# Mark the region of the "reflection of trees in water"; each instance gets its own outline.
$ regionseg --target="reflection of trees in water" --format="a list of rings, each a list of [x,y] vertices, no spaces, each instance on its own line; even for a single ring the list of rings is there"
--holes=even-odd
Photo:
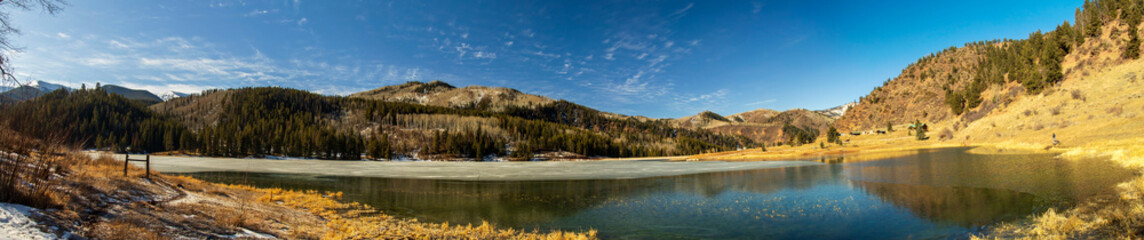
[[[209,181],[250,184],[255,186],[344,192],[347,200],[361,202],[398,216],[415,217],[434,222],[475,223],[485,220],[504,226],[529,228],[574,214],[611,201],[642,198],[660,194],[688,194],[711,198],[730,191],[748,193],[767,194],[782,190],[802,190],[821,185],[853,183],[865,192],[908,210],[923,218],[966,226],[978,226],[1009,215],[1024,216],[1037,204],[1031,203],[1031,193],[1055,203],[1062,199],[1075,199],[1092,195],[1097,190],[1108,189],[1131,176],[1131,171],[1092,162],[1081,163],[1052,159],[1051,155],[1009,155],[1001,156],[966,154],[962,151],[922,151],[917,155],[884,160],[853,163],[849,160],[817,159],[826,162],[845,162],[839,164],[700,174],[636,179],[552,181],[499,181],[481,182],[446,180],[371,178],[367,177],[316,177],[305,175],[238,173],[199,173],[190,175]]]
[[[829,165],[741,171],[636,179],[552,181],[470,181],[357,177],[316,177],[304,175],[246,173],[196,173],[191,175],[204,180],[231,183],[248,183],[254,186],[344,192],[346,200],[361,202],[395,215],[420,218],[425,221],[459,223],[478,223],[485,220],[504,226],[530,226],[568,216],[609,200],[626,199],[664,193],[689,193],[698,196],[712,197],[728,191],[752,192],[763,194],[785,189],[806,189],[822,183],[838,183],[841,179],[841,165]]]
[[[918,216],[937,222],[947,223],[969,228],[982,226],[1000,221],[1014,220],[1034,213],[1040,205],[1036,196],[1030,194],[1007,190],[979,188],[899,184],[855,181],[854,184],[868,194],[875,196],[894,205],[908,210]]]
[[[1003,189],[1034,194],[1051,202],[1055,206],[1064,207],[1072,203],[1097,195],[1111,193],[1117,183],[1127,180],[1134,173],[1107,161],[1073,161],[1054,158],[1052,154],[994,155],[968,154],[962,148],[951,150],[932,150],[920,151],[919,154],[891,159],[850,164],[846,166],[845,175],[852,180],[859,181],[936,186],[953,186],[998,189]]]

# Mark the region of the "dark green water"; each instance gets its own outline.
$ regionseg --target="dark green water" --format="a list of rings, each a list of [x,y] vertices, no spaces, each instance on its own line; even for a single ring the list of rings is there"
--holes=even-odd
[[[1132,177],[1133,173],[1104,160],[1081,161],[1059,160],[1048,154],[1018,155],[977,155],[965,153],[966,149],[921,150],[916,155],[877,161],[846,163],[845,158],[828,160],[826,165],[621,180],[533,181],[458,181],[221,172],[187,174],[208,181],[248,184],[257,186],[344,192],[346,200],[362,202],[394,215],[417,218],[423,221],[478,224],[483,220],[502,226],[526,229],[598,230],[602,238],[641,239],[842,239],[963,238],[983,227],[1003,221],[1014,221],[1051,208],[1066,208],[1089,197],[1112,193],[1116,184]]]

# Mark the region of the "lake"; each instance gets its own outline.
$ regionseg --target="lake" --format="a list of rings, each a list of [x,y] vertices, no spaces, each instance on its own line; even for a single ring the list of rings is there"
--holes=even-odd
[[[1017,221],[1052,208],[1067,208],[1090,197],[1114,193],[1115,184],[1128,180],[1135,173],[1105,160],[1072,161],[1055,158],[1053,154],[983,155],[966,153],[967,148],[920,150],[914,155],[874,161],[847,162],[845,156],[818,160],[824,164],[793,167],[629,179],[522,181],[475,181],[332,176],[297,174],[228,172],[181,173],[208,181],[270,187],[344,192],[344,199],[368,204],[391,215],[416,218],[422,221],[477,225],[483,220],[500,226],[531,230],[598,230],[601,238],[630,239],[840,239],[963,238],[992,224],[1007,221]]]

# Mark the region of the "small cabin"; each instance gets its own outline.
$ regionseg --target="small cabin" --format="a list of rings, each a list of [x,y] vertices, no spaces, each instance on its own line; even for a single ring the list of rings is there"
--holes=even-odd
[[[928,131],[928,125],[924,123],[919,123],[921,124],[912,124],[908,125],[908,130],[912,130],[919,129],[919,128],[924,131]]]

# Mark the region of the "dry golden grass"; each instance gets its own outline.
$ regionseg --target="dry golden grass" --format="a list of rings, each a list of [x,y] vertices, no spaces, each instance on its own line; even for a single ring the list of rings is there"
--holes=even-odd
[[[920,149],[940,148],[966,146],[962,143],[938,141],[934,139],[918,141],[905,130],[906,125],[894,126],[895,129],[904,129],[883,134],[869,134],[857,136],[845,135],[841,137],[844,141],[850,141],[840,146],[836,144],[825,144],[826,148],[821,148],[815,143],[798,146],[791,146],[787,145],[767,147],[765,152],[760,148],[735,151],[702,154],[685,157],[679,159],[704,160],[735,161],[810,159],[815,159],[824,157],[845,156],[845,161],[866,161],[897,157],[913,154]],[[820,137],[819,141],[825,141],[825,137]],[[870,133],[876,129],[869,129]]]
[[[166,175],[152,172],[150,179],[144,178],[144,170],[130,164],[128,176],[123,175],[123,162],[105,156],[94,159],[78,152],[65,152],[55,160],[68,171],[59,171],[50,187],[57,190],[41,194],[46,197],[44,206],[56,210],[44,211],[42,223],[54,225],[64,231],[94,239],[162,239],[185,238],[196,239],[241,237],[246,230],[288,239],[595,239],[595,232],[579,233],[561,232],[535,233],[499,228],[486,223],[479,226],[457,226],[446,224],[421,223],[414,220],[394,218],[362,204],[342,202],[340,193],[305,192],[255,188],[247,186],[212,184],[188,177]]]
[[[546,233],[534,233],[515,230],[497,228],[487,222],[475,227],[471,225],[457,226],[446,224],[422,223],[412,219],[399,219],[381,213],[367,205],[339,201],[342,193],[322,193],[314,191],[295,191],[279,189],[263,189],[244,186],[231,185],[227,187],[261,193],[258,202],[265,204],[276,204],[304,210],[328,220],[325,225],[329,230],[322,235],[322,239],[499,239],[595,239],[595,231],[591,230],[585,233],[556,232]]]
[[[125,176],[123,162],[106,155],[93,159],[57,142],[28,138],[0,128],[0,153],[4,154],[0,164],[2,200],[53,210],[42,212],[40,222],[77,235],[94,239],[174,239],[241,238],[249,231],[290,239],[549,239],[595,239],[595,232],[579,233],[558,232],[534,233],[498,228],[486,223],[479,226],[454,226],[447,224],[420,223],[415,220],[397,219],[361,204],[341,202],[341,193],[301,192],[207,183],[188,177],[163,175],[153,171],[148,179],[143,169],[130,165]]]
[[[818,149],[813,146],[769,148],[766,154],[755,150],[698,155],[690,158],[721,160],[752,159],[793,159],[827,155],[835,153],[852,154],[887,152],[909,152],[914,149],[947,146],[976,146],[969,152],[980,154],[1020,154],[1042,152],[1060,153],[1063,158],[1075,161],[1091,161],[1102,158],[1110,159],[1128,168],[1139,170],[1144,176],[1144,87],[1137,83],[1144,75],[1144,60],[1124,61],[1119,58],[1125,37],[1113,34],[1115,28],[1125,28],[1117,24],[1109,24],[1100,40],[1087,42],[1067,57],[1063,65],[1067,77],[1062,83],[1037,95],[1019,95],[972,119],[949,120],[930,124],[932,130],[938,130],[939,138],[920,142],[907,140],[903,133],[851,137],[850,146]],[[1144,177],[1138,177],[1118,185],[1119,197],[1099,198],[1070,209],[1049,211],[1032,217],[1030,221],[999,225],[974,238],[1063,239],[1086,238],[1109,239],[1140,239],[1144,233]],[[1002,99],[1013,86],[991,88],[982,96],[986,99]],[[1053,145],[1053,134],[1061,144]]]

